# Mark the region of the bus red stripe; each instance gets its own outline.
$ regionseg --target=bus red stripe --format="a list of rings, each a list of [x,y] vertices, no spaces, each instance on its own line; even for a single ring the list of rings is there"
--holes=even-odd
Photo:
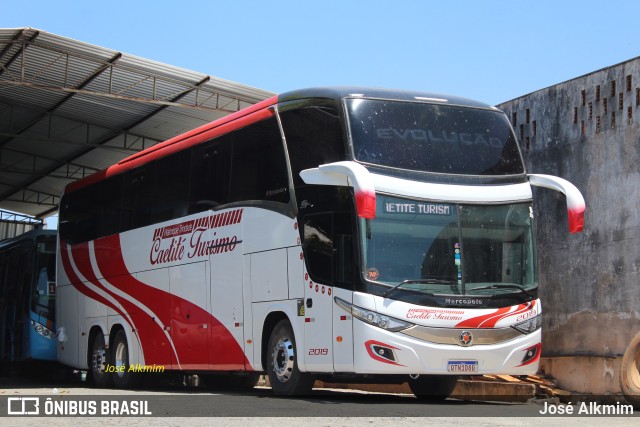
[[[123,317],[129,323],[124,314],[119,308],[113,305],[103,297],[91,289],[86,286],[76,274],[71,265],[71,262],[68,253],[68,245],[61,241],[60,250],[64,271],[72,286],[84,295],[111,308]],[[129,324],[132,328],[135,326]]]
[[[190,350],[187,336],[174,337],[173,341],[182,367],[203,368],[210,367],[221,369],[250,369],[250,364],[243,351],[233,336],[225,326],[213,316],[205,310],[193,303],[175,295],[158,289],[137,280],[129,273],[123,257],[119,235],[114,235],[96,241],[96,257],[99,263],[99,268],[106,276],[111,278],[110,283],[127,293],[156,313],[164,325],[171,325],[172,329],[171,335],[178,334],[177,328],[173,330],[174,326],[188,327],[184,320],[178,317],[174,323],[170,311],[172,307],[180,308],[180,315],[189,312],[192,319],[205,319],[209,325],[211,332],[212,345],[225,351],[211,351],[207,355]],[[142,348],[146,352],[149,348]]]
[[[455,325],[456,328],[462,328],[466,327],[473,328],[479,328],[483,323],[488,321],[496,317],[502,316],[504,314],[510,311],[511,307],[503,307],[489,314],[488,314],[467,319]]]
[[[169,349],[170,344],[166,336],[159,325],[145,312],[139,309],[136,305],[125,298],[118,295],[108,289],[100,283],[91,265],[88,243],[76,245],[72,248],[72,255],[78,269],[85,278],[95,286],[107,293],[121,305],[134,323],[132,326],[128,318],[117,308],[107,300],[103,299],[109,307],[114,308],[137,333],[142,345],[145,364],[171,365],[171,359],[168,354],[164,354],[158,351],[144,351],[144,349],[149,349],[155,343],[165,346]],[[100,247],[100,243],[97,241],[94,247]],[[96,253],[96,257],[99,261],[100,256]],[[113,281],[108,282],[113,285]]]

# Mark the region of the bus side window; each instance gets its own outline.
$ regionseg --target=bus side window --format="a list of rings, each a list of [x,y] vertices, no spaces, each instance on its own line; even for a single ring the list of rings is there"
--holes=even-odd
[[[327,106],[313,106],[285,111],[280,114],[290,159],[294,185],[303,185],[299,172],[305,169],[317,167],[323,164],[339,161],[346,159],[346,149],[340,120],[337,109]]]
[[[152,184],[150,188],[149,200],[151,204],[150,222],[146,225],[158,223],[187,215],[188,201],[188,186],[190,155],[189,151],[181,151],[162,158],[151,163],[152,171]]]
[[[125,173],[125,178],[124,205],[129,209],[126,209],[129,213],[125,215],[124,221],[127,225],[126,230],[136,228],[148,223],[149,219],[148,201],[147,193],[149,192],[148,188],[151,184],[151,174],[147,170],[147,166],[143,166],[132,170]]]
[[[331,213],[318,214],[308,215],[303,219],[303,245],[305,260],[307,265],[307,269],[314,281],[331,285],[333,282],[333,219]]]
[[[124,193],[126,204],[133,211],[128,228],[137,228],[183,216],[187,214],[187,181],[190,156],[186,150],[156,160],[126,173],[125,183],[127,187]]]
[[[342,212],[328,213],[306,215],[303,220],[303,246],[307,268],[313,280],[321,283],[343,287],[351,288],[353,281],[353,219],[351,214]]]
[[[333,230],[334,234],[334,248],[335,264],[334,268],[336,285],[342,283],[346,285],[353,284],[354,271],[353,264],[353,258],[354,254],[353,247],[354,243],[353,238],[353,226],[355,222],[353,216],[353,214],[339,212],[334,214]]]
[[[230,202],[239,202],[253,200],[289,203],[289,187],[288,174],[283,144],[276,118],[272,117],[248,126],[236,132],[233,144],[230,191]]]
[[[195,213],[218,207],[229,202],[229,179],[231,171],[231,143],[233,139],[231,135],[225,135],[193,148],[190,171],[191,177],[189,181],[191,186],[189,193],[189,213]]]
[[[122,188],[123,180],[121,175],[112,177],[104,181],[97,187],[91,190],[93,198],[98,199],[91,204],[97,208],[93,211],[94,222],[97,222],[94,234],[84,240],[89,240],[118,233],[121,229],[122,201]]]
[[[122,227],[121,218],[122,210],[121,206],[122,198],[122,175],[117,175],[100,182],[89,188],[83,188],[64,196],[60,208],[60,217],[59,230],[61,239],[68,242],[77,243],[88,241],[96,238],[118,233]]]

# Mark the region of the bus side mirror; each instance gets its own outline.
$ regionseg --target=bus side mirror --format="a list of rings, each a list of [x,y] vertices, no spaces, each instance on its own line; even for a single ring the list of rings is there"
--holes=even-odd
[[[307,169],[300,172],[301,179],[307,184],[342,186],[349,186],[354,188],[356,203],[357,213],[359,217],[367,219],[374,219],[376,211],[376,201],[375,188],[369,172],[365,167],[352,161],[342,161],[321,165],[316,168]]]
[[[586,207],[584,199],[580,191],[571,183],[565,179],[549,175],[535,174],[528,174],[530,185],[552,189],[565,194],[566,198],[569,227],[569,233],[577,233],[583,231],[584,227],[584,214]]]

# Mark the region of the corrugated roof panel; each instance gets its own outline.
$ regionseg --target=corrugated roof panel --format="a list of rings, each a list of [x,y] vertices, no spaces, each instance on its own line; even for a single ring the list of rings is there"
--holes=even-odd
[[[100,149],[91,151],[78,157],[74,162],[83,165],[87,165],[99,170],[104,169],[116,163],[132,154],[130,153],[122,153],[116,150]]]
[[[3,78],[12,81],[23,81],[34,84],[47,85],[58,87],[72,88],[77,86],[89,76],[102,68],[102,63],[74,56],[67,55],[59,49],[54,50],[50,47],[41,45],[36,42],[25,44],[25,49],[21,52],[22,44],[16,44],[12,49],[12,54],[4,56],[5,61],[17,54],[17,58],[5,66],[5,74]]]
[[[57,168],[50,173],[47,177],[41,178],[45,180],[50,179],[62,182],[54,185],[61,185],[61,188],[63,188],[69,183],[95,173],[96,169],[82,167],[74,164],[75,165],[67,165]]]
[[[14,188],[9,185],[5,180],[5,173],[4,175],[1,171],[0,173],[0,191],[5,192],[14,190]],[[7,209],[3,207],[3,211],[5,209]]]
[[[180,122],[184,120],[196,123],[206,124],[218,118],[226,116],[228,113],[216,110],[209,109],[187,108],[176,106],[172,106],[160,113],[167,121]],[[200,126],[196,125],[195,127]]]
[[[24,73],[24,77],[25,81],[36,84],[60,87],[66,86],[67,81],[66,77],[68,68],[68,57],[63,53],[41,48],[33,45],[27,45],[24,57],[19,60],[14,62],[15,67],[22,67],[23,61],[26,66]]]
[[[34,191],[46,193],[56,196],[62,196],[65,186],[73,180],[64,178],[63,179],[64,174],[57,175],[54,173],[51,177],[47,177],[40,179],[28,187]],[[65,170],[60,172],[66,172]]]
[[[209,81],[202,86],[216,92],[221,92],[243,98],[250,102],[255,103],[274,95],[271,92],[219,78],[202,73],[181,68],[147,59],[141,58],[131,55],[123,55],[120,64],[133,66],[137,69],[163,76],[194,84],[203,80],[204,78],[209,77]]]
[[[87,95],[79,95],[73,97],[58,109],[59,113],[75,120],[83,120],[109,128],[116,129],[124,129],[154,111],[156,107],[132,101],[116,100],[105,98],[92,97]]]
[[[0,29],[0,63],[5,68],[0,68],[0,178],[0,209],[8,209],[34,215],[52,210],[48,203],[37,204],[44,197],[63,188],[71,178],[76,179],[113,164],[130,155],[136,150],[148,147],[271,96],[269,92],[181,68],[134,56],[31,28]],[[106,144],[111,148],[99,148],[97,144]],[[23,203],[15,201],[21,198],[28,198]],[[88,167],[68,165],[69,159],[74,164]]]
[[[173,80],[183,82],[190,84],[194,84],[202,80],[208,76],[206,74],[159,62],[149,59],[143,58],[128,54],[124,54],[120,61],[120,65],[148,74],[152,74],[169,80]]]
[[[205,124],[217,118],[227,115],[223,113],[218,113],[216,118],[213,112],[208,112],[206,120],[199,117],[194,117],[193,110],[186,110],[178,108],[169,108],[160,112],[153,117],[146,120],[131,130],[138,134],[148,135],[162,141],[169,139],[172,137],[188,131]]]
[[[17,212],[27,215],[34,216],[34,217],[39,215],[43,212],[48,211],[43,205],[32,204],[16,201],[11,200],[12,194],[2,202],[2,210]]]
[[[210,80],[204,84],[204,88],[211,88],[214,90],[244,99],[252,104],[268,98],[274,95],[274,93],[265,90],[259,89],[244,85],[238,85],[230,81],[216,77],[211,76]]]
[[[81,86],[95,76],[103,72],[104,66],[102,62],[94,61],[74,56],[69,56],[66,62],[67,68],[66,73],[59,83],[61,87],[72,89],[84,89]]]
[[[154,99],[163,100],[172,94],[178,91],[183,90],[189,86],[172,84],[161,80],[155,79],[151,76],[146,74],[132,72],[121,67],[117,64],[112,67],[108,67],[101,73],[89,84],[84,88],[88,91],[99,92],[110,95],[113,97],[134,98],[153,100]]]
[[[24,174],[18,172],[15,167],[10,163],[4,166],[0,173],[0,179],[3,185],[7,186],[7,188],[14,190],[18,188],[21,188],[21,184],[24,178]]]
[[[0,28],[0,43],[6,44],[15,38],[16,34],[28,30],[27,28]]]
[[[11,150],[39,158],[58,159],[73,155],[77,150],[78,145],[62,144],[50,140],[45,136],[40,137],[33,135],[21,135],[5,145],[6,149],[5,151]]]
[[[59,49],[73,55],[98,60],[106,61],[115,56],[118,52],[114,50],[94,45],[74,39],[40,30],[33,29],[39,32],[37,39],[38,43]]]
[[[123,158],[161,142],[159,139],[151,138],[147,134],[130,133],[125,134],[121,134],[111,139],[102,145],[101,150],[109,150],[121,154]]]
[[[51,160],[41,157],[36,157],[28,155],[23,155],[21,160],[17,161],[12,164],[12,169],[18,171],[21,173],[33,173],[48,169],[55,165],[55,161]]]
[[[22,107],[26,110],[35,111],[36,115],[44,113],[63,99],[65,95],[59,92],[28,87],[12,86],[3,86],[1,79],[2,75],[0,75],[0,102],[7,102],[11,99],[11,103]]]
[[[11,105],[2,101],[0,104],[0,132],[9,134],[13,134],[21,129],[26,125],[34,121],[41,115],[40,111],[16,105]]]

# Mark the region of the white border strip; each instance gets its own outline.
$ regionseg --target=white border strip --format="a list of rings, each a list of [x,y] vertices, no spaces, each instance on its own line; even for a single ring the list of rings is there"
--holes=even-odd
[[[489,203],[496,203],[526,201],[532,201],[531,185],[527,182],[517,184],[499,185],[463,185],[445,184],[421,182],[375,174],[371,174],[376,192],[381,192],[399,196],[433,201],[454,202]]]

